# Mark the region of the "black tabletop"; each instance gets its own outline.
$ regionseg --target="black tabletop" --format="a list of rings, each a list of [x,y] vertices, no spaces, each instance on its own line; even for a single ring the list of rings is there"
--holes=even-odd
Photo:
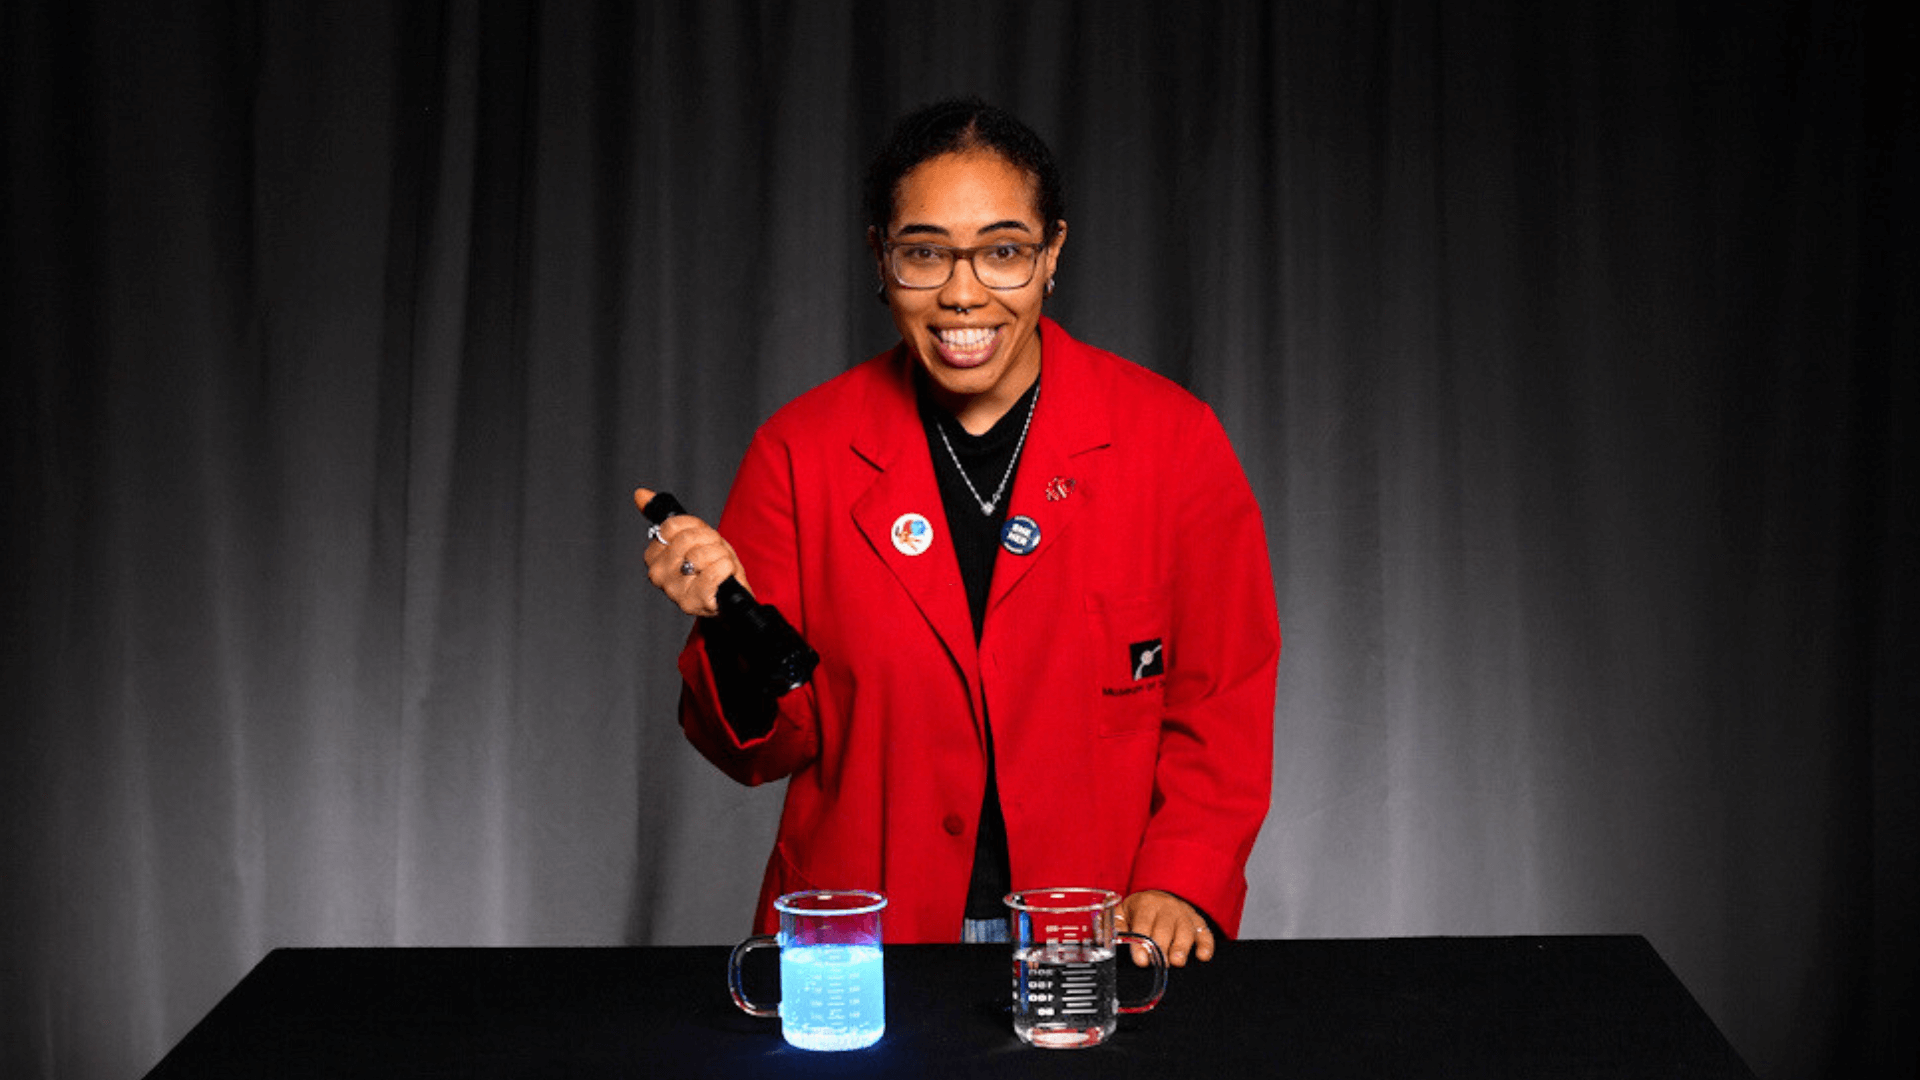
[[[1213,962],[1173,971],[1163,1004],[1152,1013],[1125,1018],[1110,1044],[1076,1051],[1028,1049],[1012,1035],[1008,1010],[1010,958],[1006,945],[887,945],[887,1032],[878,1045],[859,1051],[820,1053],[791,1049],[780,1039],[777,1020],[750,1018],[733,1008],[725,986],[726,948],[283,949],[272,952],[149,1074],[151,1080],[218,1077],[925,1077],[1009,1075],[1131,1077],[1752,1077],[1698,1005],[1643,937],[1611,936],[1227,942]],[[748,969],[758,996],[778,996],[771,949],[763,970]],[[1123,970],[1121,993],[1136,992]]]

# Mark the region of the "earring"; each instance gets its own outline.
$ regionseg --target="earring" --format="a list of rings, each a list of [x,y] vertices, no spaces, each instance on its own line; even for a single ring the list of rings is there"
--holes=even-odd
[[[1056,285],[1055,279],[1050,277],[1044,288],[1044,295],[1049,297],[1054,293]]]

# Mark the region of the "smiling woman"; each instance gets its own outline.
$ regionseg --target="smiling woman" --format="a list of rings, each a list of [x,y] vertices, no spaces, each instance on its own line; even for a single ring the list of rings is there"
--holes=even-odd
[[[1263,523],[1241,468],[1211,410],[1183,389],[1135,364],[1076,341],[1043,315],[1067,236],[1060,178],[1044,142],[1013,116],[974,100],[935,104],[904,119],[867,174],[868,245],[901,342],[786,406],[759,430],[717,528],[683,514],[664,521],[645,551],[651,581],[697,621],[681,659],[683,728],[696,748],[742,783],[788,779],[785,811],[761,891],[760,927],[770,930],[774,898],[804,888],[876,888],[889,896],[890,941],[1007,940],[1004,898],[1017,889],[1094,886],[1124,895],[1116,918],[1158,942],[1173,965],[1208,958],[1241,921],[1247,859],[1268,805],[1278,631]],[[777,697],[760,688],[716,614],[715,592],[732,577],[781,609],[823,656],[811,684]],[[1207,509],[1204,537],[1181,515],[1140,513],[1173,492]]]
[[[889,882],[888,933],[948,934],[968,886],[992,747],[1012,877],[1054,885],[1124,830],[1145,883],[1194,888],[1146,864],[1177,841],[1217,844],[1186,783],[1139,830],[1140,745],[1162,744],[1175,782],[1207,749],[1173,738],[1205,674],[1167,583],[1226,599],[1256,571],[1233,565],[1214,491],[1165,477],[1218,447],[1131,421],[1147,381],[1069,339],[1056,324],[1175,378],[1217,409],[1264,508],[1288,645],[1275,717],[1274,801],[1251,861],[1242,936],[1328,938],[1624,932],[1646,935],[1761,1077],[1920,1076],[1920,679],[1920,490],[1915,260],[1920,182],[1914,10],[1894,3],[1115,3],[11,4],[0,22],[5,479],[0,664],[0,1074],[9,1080],[139,1077],[276,946],[709,944],[739,938],[765,872]],[[977,439],[918,391],[865,231],[893,226],[893,187],[975,120],[963,108],[930,116],[865,216],[860,171],[898,113],[964,84],[990,88],[1055,141],[1069,203],[1036,215],[1072,224],[1042,317],[1038,395]],[[665,480],[724,527],[752,581],[828,653],[810,688],[782,698],[753,770],[792,781],[739,792],[679,742],[676,654],[696,620],[632,587],[646,520],[606,517],[609,474]],[[1037,524],[988,537],[990,607],[976,645],[960,544],[1003,515]],[[885,349],[886,362],[776,421],[723,502],[748,440],[776,408]],[[1087,592],[1033,597],[1064,555],[1081,561]],[[1083,725],[1050,761],[1031,761],[1048,725]],[[1046,687],[1006,667],[1066,653]],[[1109,551],[1135,565],[1130,586],[1089,565]],[[1169,468],[1123,475],[1149,443]],[[706,685],[690,723],[713,742]]]
[[[1037,181],[1024,170],[990,149],[970,149],[945,153],[912,168],[894,188],[894,209],[885,233],[870,228],[869,237],[880,257],[883,291],[906,346],[925,374],[934,397],[971,434],[982,434],[1005,415],[1038,378],[1040,365],[1039,317],[1067,235],[1065,221],[1043,222],[1035,196]],[[957,240],[973,246],[950,247]]]

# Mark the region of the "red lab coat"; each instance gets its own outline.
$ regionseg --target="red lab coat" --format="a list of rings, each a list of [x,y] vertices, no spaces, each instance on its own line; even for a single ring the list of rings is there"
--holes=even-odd
[[[987,768],[984,723],[990,720],[1014,886],[1168,890],[1199,904],[1229,936],[1237,933],[1245,895],[1244,867],[1270,799],[1275,674],[1280,644],[1268,552],[1257,504],[1212,410],[1166,378],[1072,339],[1052,320],[1042,320],[1042,387],[1010,495],[1009,517],[1030,517],[1040,536],[1030,554],[999,551],[978,647],[903,349],[890,350],[801,396],[771,418],[754,437],[719,521],[760,600],[776,604],[823,658],[810,684],[781,698],[773,730],[743,745],[725,721],[699,627],[682,653],[682,726],[694,747],[740,782],[790,781],[755,920],[761,933],[777,929],[773,897],[814,888],[874,888],[889,896],[884,935],[896,943],[958,940]],[[932,525],[925,550],[894,542],[905,514]]]

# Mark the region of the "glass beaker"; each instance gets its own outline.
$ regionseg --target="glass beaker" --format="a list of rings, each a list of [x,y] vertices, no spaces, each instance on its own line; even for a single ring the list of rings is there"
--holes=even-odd
[[[824,890],[784,894],[774,903],[780,918],[779,935],[754,935],[736,946],[729,959],[729,987],[735,1004],[749,1015],[780,1018],[783,1038],[794,1047],[812,1050],[850,1050],[872,1045],[884,1034],[884,993],[881,914],[888,900],[880,893],[862,890]],[[780,947],[781,1002],[775,1007],[752,1002],[743,988],[741,959],[753,949],[772,945]]]
[[[1013,953],[1013,1023],[1016,1034],[1028,1044],[1045,1048],[1078,1048],[1099,1045],[1114,1033],[1118,1015],[1151,1010],[1165,993],[1166,965],[1162,951],[1149,936],[1114,930],[1114,912],[1121,899],[1116,892],[1094,889],[1058,888],[1018,891],[1004,898],[1010,912]],[[1116,943],[1121,941],[1145,946],[1153,964],[1153,984],[1148,996],[1135,1002],[1118,999]]]

